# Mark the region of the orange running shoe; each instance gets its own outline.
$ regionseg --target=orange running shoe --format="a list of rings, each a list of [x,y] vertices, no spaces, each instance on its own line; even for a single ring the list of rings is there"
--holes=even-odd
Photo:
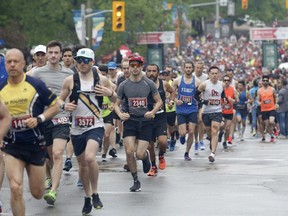
[[[152,167],[150,171],[149,171],[147,175],[150,176],[157,176],[158,171],[157,167],[153,166]]]
[[[164,170],[166,167],[166,162],[164,156],[159,156],[159,169]]]

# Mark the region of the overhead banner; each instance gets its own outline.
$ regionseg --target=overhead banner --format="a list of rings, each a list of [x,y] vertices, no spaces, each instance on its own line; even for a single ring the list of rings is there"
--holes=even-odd
[[[95,50],[99,47],[102,40],[103,35],[104,31],[105,15],[103,12],[102,14],[98,14],[92,17],[92,49]],[[81,11],[79,10],[73,10],[73,16],[75,27],[76,33],[79,40],[81,41],[81,36],[82,34],[81,29],[82,25],[81,18]],[[99,12],[99,10],[94,10],[90,13],[94,13]]]

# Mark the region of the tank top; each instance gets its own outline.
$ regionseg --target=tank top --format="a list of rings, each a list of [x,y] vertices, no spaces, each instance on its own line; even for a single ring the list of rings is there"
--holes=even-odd
[[[237,97],[239,97],[239,101],[236,106],[236,110],[246,110],[247,108],[247,104],[245,103],[248,99],[247,100],[247,95],[246,90],[242,90],[244,91],[240,92],[239,96]]]
[[[189,114],[193,112],[198,112],[198,108],[196,100],[194,99],[194,95],[196,90],[195,81],[195,77],[193,74],[192,78],[192,82],[188,84],[187,85],[184,81],[184,76],[182,76],[179,87],[178,88],[178,100],[181,100],[183,103],[180,105],[176,105],[176,113],[179,114]]]
[[[84,103],[80,98],[78,100],[77,107],[72,114],[72,119],[71,134],[74,135],[79,135],[85,132],[96,128],[103,127],[104,129],[104,123],[102,117],[102,111],[99,107],[98,102],[95,96],[95,93],[83,93],[86,95],[90,98],[90,103],[96,106],[100,112],[100,114],[97,118],[95,115]],[[92,81],[84,81],[80,79],[81,85],[81,91],[91,91],[91,87],[92,87],[94,83],[93,79]]]
[[[174,103],[173,107],[170,109],[168,106],[169,101],[170,103],[170,93],[168,92],[166,92],[166,101],[165,105],[166,109],[166,113],[171,112],[175,112],[176,110],[176,103]],[[168,82],[171,87],[173,83],[173,80],[169,80],[169,82]]]
[[[214,84],[209,80],[204,81],[205,85],[206,83],[206,88],[203,94],[203,99],[205,100],[209,100],[211,104],[207,105],[203,104],[203,113],[220,113],[222,112],[221,99],[221,94],[223,90],[223,86],[221,81],[217,81],[217,82],[218,83]]]
[[[110,108],[111,108],[112,104],[109,98],[110,97],[105,96],[103,97],[102,108],[102,118],[106,117],[107,116],[112,112]]]
[[[233,114],[233,103],[229,101],[227,102],[229,103],[225,104],[224,103],[223,99],[221,100],[223,105],[222,106],[222,113],[225,114]],[[235,99],[234,91],[235,91],[234,87],[232,86],[227,87],[229,88],[224,88],[225,96],[228,98],[229,97],[233,99]]]
[[[159,84],[158,91],[160,95],[160,97],[163,103],[159,110],[156,112],[156,115],[163,114],[161,113],[166,113],[165,98],[165,91],[163,85],[163,81],[159,79]]]
[[[269,86],[268,87],[267,89],[264,89],[264,87],[261,87],[259,90],[260,107],[262,112],[264,111],[268,111],[275,110],[275,103],[273,93],[273,88]]]

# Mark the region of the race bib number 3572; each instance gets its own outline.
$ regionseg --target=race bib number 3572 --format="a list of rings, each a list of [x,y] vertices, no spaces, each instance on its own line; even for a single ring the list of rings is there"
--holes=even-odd
[[[84,116],[86,117],[80,116],[75,116],[75,126],[82,127],[90,127],[94,126],[95,123],[94,116]]]

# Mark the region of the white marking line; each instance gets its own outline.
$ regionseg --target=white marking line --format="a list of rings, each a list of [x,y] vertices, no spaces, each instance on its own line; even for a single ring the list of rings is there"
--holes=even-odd
[[[272,159],[266,158],[267,159],[259,158],[227,158],[217,157],[216,155],[215,159],[218,160],[223,160],[240,161],[267,161],[284,162],[288,160],[286,159],[276,159],[270,158]],[[192,157],[192,161],[195,160],[207,160],[207,158]],[[182,157],[168,157],[166,158],[171,158],[179,160],[184,160],[184,158]]]

